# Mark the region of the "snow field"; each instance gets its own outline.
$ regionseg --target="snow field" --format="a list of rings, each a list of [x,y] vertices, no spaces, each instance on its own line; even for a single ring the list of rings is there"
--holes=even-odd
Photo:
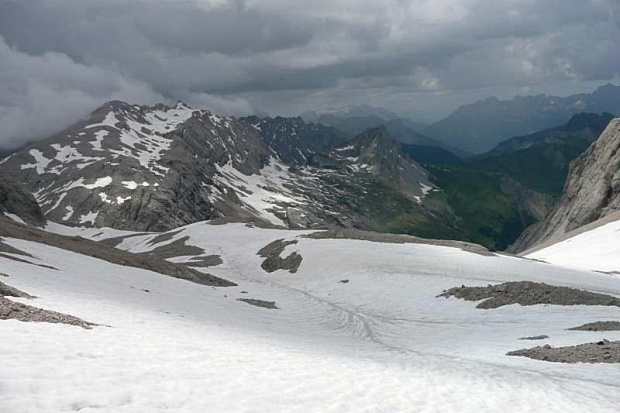
[[[620,401],[620,372],[615,366],[554,364],[505,356],[506,351],[542,344],[563,345],[602,339],[620,339],[620,333],[569,332],[564,329],[588,322],[620,317],[620,309],[603,307],[508,306],[495,310],[478,310],[474,303],[434,297],[446,288],[526,279],[620,295],[620,280],[606,275],[569,270],[518,258],[481,256],[453,248],[406,244],[383,244],[349,240],[316,240],[297,237],[309,231],[262,230],[237,224],[218,226],[201,223],[188,226],[166,243],[147,245],[158,233],[126,238],[119,247],[135,252],[145,251],[189,235],[187,243],[221,256],[225,263],[205,270],[238,283],[238,287],[215,289],[21,240],[8,240],[9,245],[31,253],[60,272],[0,258],[0,268],[11,277],[1,281],[39,297],[27,304],[71,314],[102,325],[89,331],[71,326],[0,321],[0,412],[78,411],[85,412],[352,412],[616,412]],[[255,253],[263,246],[277,239],[299,240],[286,248],[282,256],[298,251],[304,259],[297,275],[282,271],[267,274],[260,268],[261,258]],[[279,310],[259,308],[240,302],[236,298],[254,298],[277,302]],[[520,336],[546,334],[552,338],[543,342],[519,341]],[[119,233],[93,230],[82,235],[106,239]],[[58,225],[56,232],[69,231]]]

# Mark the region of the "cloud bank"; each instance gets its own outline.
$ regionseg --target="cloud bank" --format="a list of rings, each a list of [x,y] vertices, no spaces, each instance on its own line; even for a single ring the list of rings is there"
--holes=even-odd
[[[0,3],[0,147],[16,146],[22,141],[48,135],[82,117],[107,100],[119,99],[146,104],[179,99],[226,114],[242,114],[257,111],[291,115],[309,109],[352,103],[367,103],[414,116],[434,117],[482,94],[547,90],[549,85],[566,84],[569,89],[617,77],[620,66],[620,0],[387,0],[378,2],[374,0],[139,0],[5,0]]]

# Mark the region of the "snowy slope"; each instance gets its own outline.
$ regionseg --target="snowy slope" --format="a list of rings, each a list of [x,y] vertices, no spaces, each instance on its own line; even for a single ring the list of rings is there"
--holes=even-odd
[[[10,276],[0,281],[39,297],[27,304],[63,312],[103,325],[88,331],[74,326],[0,321],[0,412],[80,411],[85,412],[346,412],[357,411],[380,412],[616,412],[620,401],[620,370],[612,365],[561,365],[505,356],[506,352],[527,346],[518,338],[547,333],[550,345],[566,345],[601,339],[601,333],[569,332],[564,329],[600,319],[619,319],[620,309],[607,307],[509,306],[494,310],[477,310],[474,303],[434,297],[446,288],[526,279],[620,295],[620,279],[601,274],[564,269],[533,261],[503,256],[483,256],[454,248],[412,244],[387,244],[356,240],[310,239],[301,237],[306,232],[251,228],[241,224],[216,225],[198,223],[167,234],[128,235],[118,247],[139,253],[181,241],[204,249],[204,255],[219,255],[224,263],[204,270],[238,283],[239,287],[219,288],[207,287],[141,270],[117,265],[27,241],[6,239],[5,243],[37,257],[36,261],[59,269],[35,267],[0,256],[0,271]],[[299,242],[286,247],[283,256],[296,251],[304,258],[297,273],[263,271],[258,250],[277,239]],[[251,298],[277,302],[278,310],[254,307],[236,299]],[[103,235],[84,232],[84,236],[115,237],[120,234],[105,230]],[[620,332],[603,334],[606,339],[620,339]],[[179,262],[193,260],[189,256],[170,259]]]
[[[535,250],[523,252],[527,257],[544,261],[555,264],[578,269],[615,273],[620,273],[620,214],[617,213],[565,235],[557,242],[550,242]]]

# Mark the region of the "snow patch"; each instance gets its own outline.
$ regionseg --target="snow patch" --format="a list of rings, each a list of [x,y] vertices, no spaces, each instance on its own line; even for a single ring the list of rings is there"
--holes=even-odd
[[[65,208],[67,212],[63,217],[62,219],[63,221],[67,221],[73,216],[74,212],[74,210],[72,206],[65,206]]]
[[[89,224],[94,225],[99,213],[99,211],[94,211],[96,212],[90,212],[87,214],[81,216],[79,220],[79,223],[84,224],[91,223]]]

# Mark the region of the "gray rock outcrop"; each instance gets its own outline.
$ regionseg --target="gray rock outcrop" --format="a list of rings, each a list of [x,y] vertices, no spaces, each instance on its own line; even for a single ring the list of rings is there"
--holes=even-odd
[[[35,198],[29,193],[10,179],[5,174],[0,174],[0,214],[11,214],[20,218],[31,225],[40,226],[45,223],[45,219]]]

